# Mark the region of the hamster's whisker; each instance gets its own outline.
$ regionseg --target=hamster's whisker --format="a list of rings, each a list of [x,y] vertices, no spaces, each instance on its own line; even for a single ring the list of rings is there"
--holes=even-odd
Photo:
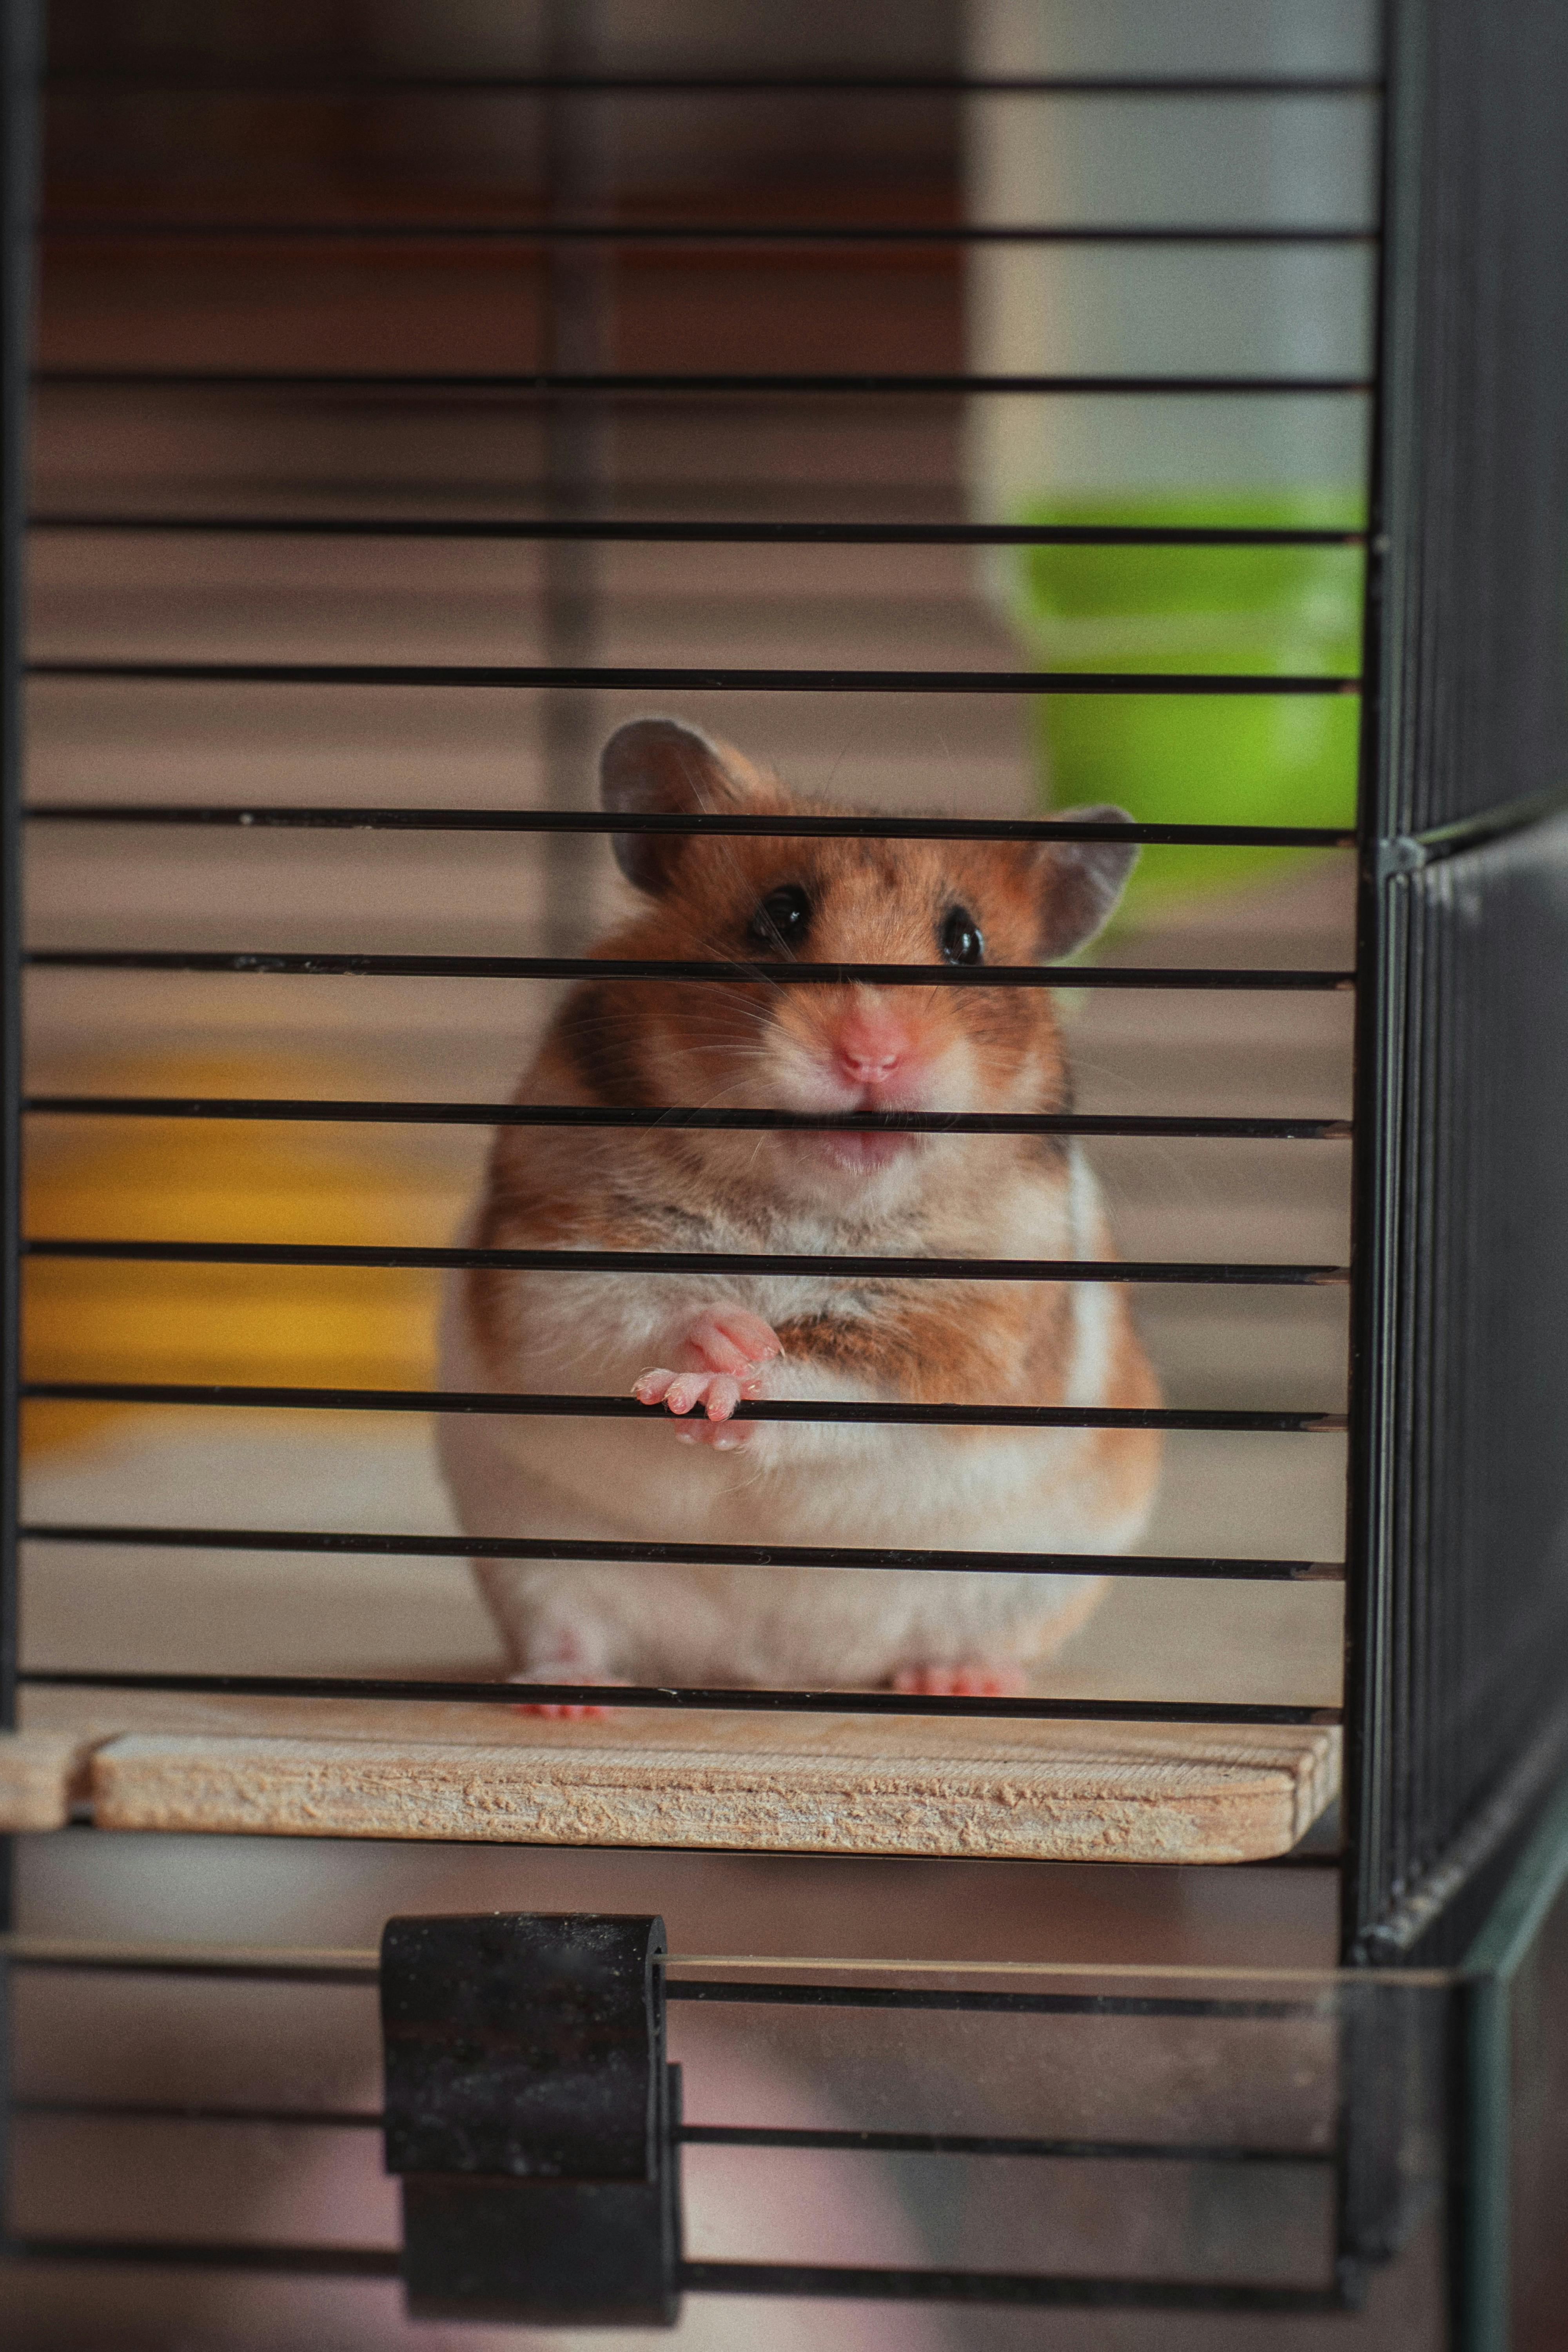
[[[779,992],[783,984],[771,978],[765,964],[760,960],[738,954],[712,933],[700,934],[699,943],[708,950],[710,961],[744,971],[759,984]],[[786,944],[780,942],[780,954],[783,960],[792,963],[799,961]]]

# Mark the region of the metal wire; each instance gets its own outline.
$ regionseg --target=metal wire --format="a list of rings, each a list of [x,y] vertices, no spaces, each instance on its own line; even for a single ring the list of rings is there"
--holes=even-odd
[[[1384,88],[1381,78],[1364,75],[1022,75],[802,73],[774,74],[549,72],[477,75],[373,73],[314,68],[297,75],[194,72],[159,64],[121,63],[110,68],[55,68],[44,79],[47,92],[82,89],[130,95],[150,90],[224,95],[324,93],[453,95],[574,93],[620,96],[815,94],[829,96],[1021,95],[1057,98],[1317,98],[1376,97]]]
[[[1116,2309],[1309,2315],[1339,2312],[1350,2307],[1342,2286],[1314,2288],[992,2273],[708,2261],[682,2264],[681,2278],[685,2292],[789,2295],[1071,2309]]]
[[[362,1123],[765,1131],[878,1131],[957,1134],[1037,1134],[1215,1140],[1345,1140],[1352,1134],[1351,1122],[1342,1118],[1274,1118],[1073,1113],[1026,1114],[866,1113],[818,1115],[689,1107],[649,1108],[611,1106],[489,1104],[307,1098],[37,1095],[23,1097],[23,1109],[30,1115]]]
[[[1375,247],[1377,230],[1359,226],[1128,224],[876,224],[741,222],[611,221],[293,220],[256,221],[126,216],[57,215],[38,223],[38,236],[45,241],[143,242],[337,242],[541,245],[591,242],[622,246],[852,246],[909,247],[955,246]]]
[[[46,1380],[23,1381],[23,1400],[227,1408],[457,1413],[556,1418],[668,1420],[663,1404],[644,1405],[633,1397],[570,1393],[367,1388],[279,1384],[191,1383]],[[747,1419],[815,1424],[1038,1429],[1087,1428],[1342,1433],[1347,1426],[1345,1415],[1306,1409],[1265,1412],[1222,1409],[929,1404],[889,1402],[761,1400],[744,1405]]]
[[[666,1951],[649,1954],[649,1965],[657,1970],[808,1969],[843,1979],[868,1975],[1100,1980],[1284,1987],[1324,1996],[1372,1994],[1381,2000],[1391,1990],[1444,1992],[1456,1982],[1452,1969],[1394,1964],[1370,1980],[1363,1969],[1355,1967],[1128,1960],[925,1958]],[[380,1952],[376,1946],[336,1948],[111,1941],[12,1933],[0,1937],[0,1959],[34,1968],[120,1969],[156,1973],[168,1967],[216,1977],[274,1963],[281,1976],[293,1968],[329,1965],[359,1971],[353,1981],[378,1985]]]
[[[22,1240],[22,1255],[42,1260],[363,1268],[393,1266],[435,1270],[487,1266],[499,1270],[636,1273],[837,1274],[883,1279],[1259,1286],[1344,1286],[1350,1269],[1340,1265],[1216,1264],[1177,1262],[1003,1259],[584,1249],[519,1249],[303,1244],[37,1237]]]
[[[608,517],[468,517],[127,513],[44,511],[28,517],[30,531],[237,537],[326,537],[506,541],[574,541],[695,545],[1017,546],[1237,548],[1307,546],[1359,549],[1367,543],[1364,531],[1339,529],[1131,525],[868,523],[649,520]]]
[[[1342,1718],[1338,1707],[1223,1703],[911,1695],[889,1691],[770,1689],[729,1685],[707,1687],[529,1683],[528,1702],[725,1712],[790,1712],[1031,1720],[1229,1725],[1331,1726]],[[162,1692],[171,1694],[377,1701],[390,1699],[518,1706],[520,1686],[503,1682],[242,1674],[194,1674],[35,1668],[19,1673],[20,1685],[38,1688]]]
[[[669,2000],[1008,2015],[1100,2014],[1133,2017],[1224,2017],[1276,2021],[1321,2018],[1334,1994],[1333,1971],[1306,1969],[1223,1969],[1123,1964],[1102,1972],[1091,1964],[1063,1962],[999,1964],[758,1959],[665,1953],[655,1957]],[[11,1967],[38,1971],[192,1976],[221,1980],[326,1981],[374,1989],[380,1983],[380,1952],[374,1948],[307,1948],[113,1943],[11,1934],[0,1938],[0,1954]],[[992,1974],[1079,1978],[1098,1976],[1215,1979],[1249,1987],[1245,1990],[1145,1993],[1044,1991],[805,1982],[784,1979],[676,1979],[670,1969],[737,1966],[807,1967],[838,1971],[919,1969],[945,1975]],[[1268,1995],[1255,1990],[1258,1978],[1276,1986]]]
[[[681,668],[660,666],[382,663],[214,660],[202,661],[49,658],[28,661],[25,674],[32,678],[98,681],[486,689],[561,688],[681,692],[749,692],[917,694],[1297,697],[1359,693],[1359,677],[1327,674],[1029,670],[888,670],[710,667]]]
[[[1374,391],[1374,378],[1364,374],[1214,374],[885,373],[824,373],[658,372],[574,373],[564,372],[45,367],[35,370],[33,381],[41,386],[114,389],[300,390],[502,392],[550,398],[655,395],[752,396],[846,396],[949,395],[1237,396],[1364,395]]]
[[[742,2148],[823,2150],[873,2154],[902,2153],[1056,2161],[1169,2162],[1207,2166],[1279,2166],[1316,2168],[1333,2166],[1332,2151],[1221,2142],[1170,2142],[842,2128],[781,2127],[679,2123],[671,2126],[671,2140],[681,2144]],[[24,2095],[12,2100],[12,2114],[45,2120],[223,2125],[246,2127],[353,2130],[384,2128],[383,2112],[283,2106],[248,2106],[197,2102],[175,2104]]]
[[[23,959],[28,968],[314,976],[634,980],[735,985],[869,985],[877,987],[1152,990],[1319,992],[1353,990],[1354,971],[1047,964],[1016,966],[891,963],[832,963],[560,956],[423,955],[298,950],[47,949],[27,950]]]
[[[22,1541],[126,1547],[447,1559],[574,1559],[658,1564],[890,1569],[904,1571],[992,1573],[1070,1573],[1143,1577],[1195,1577],[1245,1580],[1337,1581],[1344,1575],[1342,1564],[1299,1559],[1020,1552],[899,1547],[642,1543],[546,1538],[442,1537],[413,1534],[28,1521],[17,1529]]]
[[[1342,2290],[1071,2278],[1034,2274],[752,2263],[689,2262],[679,2264],[679,2284],[683,2293],[719,2293],[1078,2308],[1123,2308],[1308,2315],[1345,2309]],[[0,2240],[0,2257],[9,2261],[238,2272],[257,2274],[396,2279],[402,2260],[396,2248],[89,2239],[29,2234]]]
[[[1152,845],[1336,848],[1354,845],[1352,829],[1313,827],[1128,824],[1071,816],[1018,819],[710,811],[682,814],[496,808],[376,807],[263,803],[32,801],[20,811],[26,822],[245,829],[366,830],[726,837],[1025,842],[1109,842]]]

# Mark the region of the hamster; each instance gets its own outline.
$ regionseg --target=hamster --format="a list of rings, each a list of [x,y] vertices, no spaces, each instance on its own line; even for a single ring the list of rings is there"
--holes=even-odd
[[[445,1414],[439,1432],[445,1470],[464,1531],[488,1537],[960,1549],[1116,1554],[1135,1542],[1152,1508],[1161,1446],[1155,1431],[747,1422],[752,1399],[1149,1407],[1160,1397],[1121,1285],[928,1280],[836,1274],[521,1273],[478,1267],[453,1278],[444,1319],[443,1383],[452,1390],[633,1396],[659,1411],[628,1420]],[[710,1130],[501,1128],[464,1239],[477,1247],[1104,1259],[1112,1249],[1095,1181],[1075,1139],[1053,1136]],[[474,1567],[518,1681],[893,1688],[923,1694],[1013,1692],[1095,1605],[1104,1580],[1074,1574],[478,1560]],[[1059,1113],[1072,1101],[1066,1050],[1048,989],[658,982],[587,977],[566,993],[514,1098],[521,1104]],[[1113,908],[1137,853],[1132,844],[891,841],[634,833],[613,836],[616,859],[642,903],[596,950],[616,959],[985,965],[1060,960],[1092,938]],[[825,813],[695,728],[652,717],[620,727],[601,755],[602,800],[608,813]]]

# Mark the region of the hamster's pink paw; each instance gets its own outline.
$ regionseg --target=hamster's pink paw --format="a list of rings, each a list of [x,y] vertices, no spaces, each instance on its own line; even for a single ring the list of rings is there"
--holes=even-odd
[[[923,1664],[900,1668],[892,1678],[892,1686],[900,1692],[931,1696],[1010,1696],[1023,1694],[1026,1681],[1022,1667],[1012,1662],[966,1661],[955,1664]]]
[[[626,1678],[585,1670],[570,1659],[550,1661],[513,1673],[507,1677],[510,1684],[546,1684],[601,1686],[626,1686]],[[516,1713],[552,1720],[577,1720],[605,1717],[609,1710],[590,1701],[538,1701],[519,1703]]]
[[[731,1376],[744,1395],[756,1395],[767,1363],[783,1354],[783,1344],[765,1320],[742,1309],[727,1304],[701,1311],[689,1326],[677,1351],[677,1365],[681,1370],[711,1372]]]
[[[732,1419],[741,1402],[761,1394],[768,1363],[783,1354],[782,1343],[765,1321],[738,1307],[727,1306],[704,1310],[691,1323],[676,1350],[677,1370],[658,1366],[639,1377],[632,1391],[644,1405],[663,1403],[670,1414],[685,1418],[700,1406],[702,1412],[677,1434],[679,1443],[710,1444],[719,1451],[737,1450],[752,1433],[752,1424]]]

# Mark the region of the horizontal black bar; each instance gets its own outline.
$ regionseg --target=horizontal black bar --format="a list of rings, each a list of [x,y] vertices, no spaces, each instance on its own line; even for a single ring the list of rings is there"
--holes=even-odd
[[[1320,2000],[1225,1994],[1179,1995],[1133,1993],[957,1990],[737,1979],[668,1979],[665,1991],[669,2001],[751,2006],[832,2008],[889,2011],[1018,2015],[1221,2018],[1248,2021],[1310,2019],[1323,2014]],[[334,1965],[290,1958],[279,1963],[258,1958],[236,1964],[206,1957],[89,1953],[18,1958],[14,1965],[54,1971],[179,1974],[218,1977],[225,1980],[320,1980]],[[377,1981],[374,1967],[338,1963],[333,1980],[359,1984]],[[852,2145],[860,2135],[828,2133],[822,2145]],[[1291,2156],[1288,2160],[1310,2163],[1311,2156]],[[799,2144],[818,2145],[814,2135]]]
[[[163,1241],[27,1238],[19,1245],[24,1255],[41,1259],[226,1265],[447,1269],[482,1266],[509,1271],[784,1274],[830,1274],[890,1279],[1297,1286],[1341,1286],[1349,1282],[1349,1267],[1335,1265],[1221,1264],[1191,1261],[1163,1262],[858,1256],[854,1255],[574,1249],[500,1249]]]
[[[380,1982],[379,1960],[375,1953],[147,1945],[43,1944],[11,1938],[3,1957],[10,1967],[47,1973],[174,1974],[220,1980],[302,1981],[328,1975],[342,1984],[371,1988]],[[792,1980],[668,1978],[669,1995],[675,2000],[725,2000],[738,2004],[877,2006],[892,2009],[970,2007],[1007,2011],[1045,2000],[1053,2013],[1069,2013],[1131,2000],[1141,2015],[1145,1996],[1087,1992],[1034,1994],[912,1987],[867,1988]],[[1321,2015],[1321,2000],[1205,1994],[1175,1997],[1179,2013],[1205,2015]],[[811,1964],[826,1971],[845,1965],[829,1959]],[[1094,1967],[1088,1964],[1069,1974],[1093,1978]],[[942,1962],[921,1964],[931,1972],[943,1973]],[[713,1965],[678,1958],[674,1966]],[[353,2111],[367,2122],[381,2122],[382,2116]],[[1248,1972],[1239,1968],[1235,1980],[1245,1981]],[[1147,1973],[1156,1979],[1163,1972],[1155,1965]]]
[[[1093,1992],[994,1990],[768,1980],[668,1978],[665,1990],[669,2001],[746,2006],[804,2007],[979,2014],[1222,2018],[1248,2021],[1307,2019],[1323,2014],[1321,1998]],[[306,1981],[363,1985],[379,1980],[374,1963],[254,1955],[233,1960],[205,1952],[88,1949],[12,1956],[10,1965],[46,1972],[172,1974],[234,1980]]]
[[[21,961],[30,968],[312,976],[545,979],[596,978],[768,986],[861,983],[887,987],[1161,990],[1321,992],[1350,990],[1356,976],[1349,970],[1157,967],[1062,964],[970,966],[860,963],[756,962],[584,957],[408,955],[324,951],[48,949],[28,950]]]
[[[319,1959],[296,1952],[247,1952],[239,1957],[172,1948],[131,1948],[128,1951],[111,1945],[82,1945],[79,1950],[7,1950],[4,1956],[6,1969],[30,1969],[48,1976],[205,1976],[249,1985],[375,1985],[382,1982],[375,1958],[336,1959],[327,1951]]]
[[[1311,2315],[1333,2313],[1346,2307],[1338,2289],[1055,2276],[1040,2274],[707,2261],[682,2264],[682,2284],[686,2292],[787,2295],[805,2298],[928,2302],[1064,2308],[1117,2308],[1196,2312]]]
[[[674,2129],[673,2137],[686,2145],[1081,2161],[1168,2162],[1189,2165],[1326,2167],[1335,2160],[1328,2151],[1228,2143],[1138,2141],[846,2128],[807,2128],[683,2124]],[[37,2118],[103,2122],[164,2123],[342,2130],[383,2129],[385,2118],[381,2111],[187,2104],[21,2096],[10,2101],[10,2114]]]
[[[1367,534],[1358,530],[1188,526],[890,523],[646,520],[614,518],[518,518],[175,514],[43,511],[27,518],[34,531],[234,536],[318,537],[719,545],[974,546],[1364,547]]]
[[[33,381],[43,386],[110,389],[369,390],[516,393],[540,397],[636,395],[949,395],[1238,396],[1370,394],[1375,380],[1365,374],[1223,375],[1209,374],[885,373],[594,373],[485,371],[230,370],[149,368],[92,369],[57,367],[37,369]]]
[[[910,1695],[883,1690],[760,1689],[739,1686],[640,1686],[530,1683],[527,1703],[587,1704],[609,1708],[630,1707],[731,1712],[787,1712],[1078,1721],[1199,1723],[1218,1727],[1240,1725],[1329,1726],[1342,1719],[1340,1707],[1194,1702]],[[18,1682],[32,1687],[367,1701],[400,1700],[516,1706],[522,1703],[518,1685],[505,1682],[463,1682],[424,1679],[238,1674],[223,1675],[27,1668],[19,1673]]]
[[[1342,2306],[1333,2290],[1079,2279],[961,2271],[892,2271],[839,2266],[703,2262],[682,2263],[679,2282],[684,2292],[786,2295],[826,2299],[923,2301],[1005,2305],[1297,2313],[1328,2312]],[[397,2249],[300,2244],[85,2239],[31,2234],[0,2240],[0,2259],[14,2262],[222,2271],[273,2275],[396,2278],[402,2270]]]
[[[743,2147],[747,2147],[987,2157],[1078,2161],[1172,2162],[1189,2165],[1326,2167],[1334,2163],[1331,2152],[1238,2144],[1130,2141],[886,2130],[824,2129],[684,2124],[675,2136],[687,2144]],[[34,2112],[25,2101],[13,2103],[15,2112]]]
[[[629,1542],[546,1538],[505,1538],[68,1523],[24,1522],[17,1530],[23,1541],[123,1547],[446,1559],[581,1559],[663,1565],[730,1565],[974,1572],[1103,1574],[1247,1580],[1343,1580],[1343,1564],[1295,1559],[943,1550],[926,1548]]]
[[[645,1406],[632,1397],[337,1387],[36,1380],[23,1384],[21,1393],[26,1400],[236,1408],[469,1413],[551,1418],[668,1420],[662,1405]],[[1084,1428],[1162,1429],[1190,1432],[1340,1433],[1348,1428],[1346,1415],[1303,1410],[1269,1412],[1147,1408],[930,1404],[847,1402],[747,1401],[745,1418],[813,1424],[1038,1429]]]
[[[666,1991],[668,2001],[750,2005],[1010,2015],[1090,2015],[1129,2017],[1221,2017],[1251,2021],[1308,2018],[1323,2014],[1318,2000],[1202,1995],[998,1991],[781,1981],[773,1982],[666,1978]]]
[[[869,94],[921,96],[1007,94],[1066,97],[1342,97],[1376,95],[1384,89],[1380,79],[1363,75],[1018,75],[803,73],[775,75],[626,72],[470,74],[358,72],[328,68],[289,73],[205,73],[155,64],[140,67],[130,63],[111,68],[51,68],[44,80],[47,91],[82,88],[103,91],[159,90],[241,95],[387,91],[437,95],[573,93],[655,97],[673,93],[718,95],[786,92],[856,96]]]
[[[1328,1979],[1303,1996],[1227,1993],[1155,1994],[1085,1991],[994,1990],[752,1979],[666,1977],[670,2001],[963,2013],[1197,2017],[1273,2021],[1323,2017],[1335,1994]],[[63,1945],[28,1948],[25,1940],[4,1955],[11,1967],[46,1973],[175,1975],[225,1981],[328,1982],[370,1988],[380,1982],[376,1955],[364,1954],[187,1947]],[[362,2109],[331,2116],[299,2110],[300,2121],[328,2120],[347,2127],[380,2125],[384,2117]],[[114,2113],[121,2102],[37,2102],[37,2111]],[[1279,2150],[1272,2161],[1313,2162],[1312,2153]],[[874,2135],[827,2132],[826,2144],[851,2143]],[[254,2111],[219,2108],[216,2115],[225,2120],[253,2120]],[[1093,1979],[1096,1969],[1088,1964],[1070,1974]],[[191,2110],[172,2105],[170,2120],[187,2116]],[[123,2103],[125,2114],[148,2113],[135,2103]],[[830,1972],[837,1964],[828,1958],[812,1965]],[[944,1972],[939,1960],[922,1965],[932,1974]],[[1238,1968],[1232,1980],[1245,1984],[1248,1971]],[[1167,2145],[1156,2142],[1150,2152],[1164,2156]]]
[[[679,1107],[660,1110],[594,1106],[458,1103],[277,1097],[262,1098],[66,1095],[28,1095],[21,1105],[28,1115],[367,1124],[414,1124],[760,1131],[835,1131],[847,1129],[965,1134],[1048,1134],[1159,1139],[1260,1140],[1345,1140],[1352,1134],[1351,1121],[1342,1118],[1184,1118],[1162,1115],[868,1113],[815,1116],[775,1111]]]
[[[572,688],[692,692],[911,693],[938,694],[1282,697],[1358,694],[1358,677],[1325,674],[693,668],[640,666],[101,660],[50,658],[28,662],[25,674],[36,679],[110,682],[149,682],[481,689]]]
[[[854,246],[921,247],[950,246],[1367,247],[1379,241],[1375,227],[1318,225],[1020,224],[811,223],[631,221],[607,222],[447,220],[227,220],[122,215],[44,217],[36,232],[43,240],[370,243],[570,244],[710,246]]]
[[[6,1952],[3,1958],[7,1969],[55,1973],[175,1975],[184,1977],[221,1977],[224,1980],[294,1982],[342,1986],[374,1984],[378,1981],[376,1967],[362,1963],[293,1958],[259,1958],[233,1961],[173,1953],[128,1955],[112,1950],[94,1951],[90,1948],[79,1952]]]
[[[1131,824],[1063,817],[995,819],[871,814],[760,814],[706,812],[680,814],[519,809],[379,808],[328,805],[34,801],[21,811],[32,822],[257,829],[435,831],[454,833],[694,835],[779,838],[1042,841],[1108,841],[1151,845],[1342,847],[1355,845],[1352,828]]]
[[[402,2259],[395,2248],[362,2248],[333,2245],[85,2239],[32,2233],[0,2239],[0,2261],[231,2271],[247,2273],[327,2277],[399,2277]]]

